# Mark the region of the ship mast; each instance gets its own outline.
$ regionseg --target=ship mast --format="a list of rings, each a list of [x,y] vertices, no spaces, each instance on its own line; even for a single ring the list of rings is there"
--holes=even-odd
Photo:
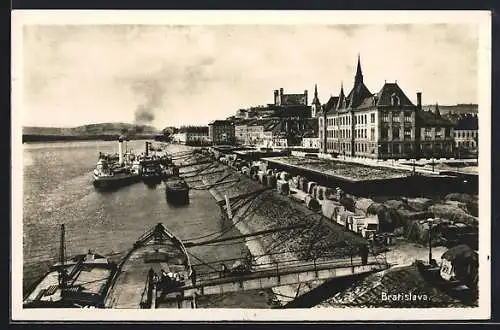
[[[65,226],[63,223],[61,226],[60,247],[60,251],[59,255],[60,259],[59,283],[61,288],[65,288],[66,286],[66,271],[64,263],[65,261]]]

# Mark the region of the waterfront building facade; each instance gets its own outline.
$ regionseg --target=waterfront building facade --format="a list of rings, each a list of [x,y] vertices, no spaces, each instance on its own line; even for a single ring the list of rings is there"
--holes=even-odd
[[[235,127],[233,121],[227,120],[215,120],[208,124],[209,136],[210,140],[213,145],[227,144],[231,145],[235,143]]]
[[[457,151],[472,152],[477,152],[478,148],[478,118],[477,114],[464,114],[459,117],[455,125],[454,130],[454,134],[455,146],[457,149]]]
[[[449,158],[454,157],[454,132],[453,123],[449,120],[443,117],[440,113],[438,104],[436,104],[434,111],[429,110],[425,111],[421,109],[417,112],[418,156],[424,158]]]
[[[320,147],[320,140],[317,134],[305,134],[303,138],[302,139],[302,147],[310,149],[319,149]]]
[[[209,128],[206,126],[187,126],[179,128],[178,132],[173,135],[173,142],[189,145],[207,145],[210,143],[209,132]]]
[[[319,147],[325,153],[330,153],[343,156],[383,159],[414,158],[422,154],[445,157],[452,157],[453,139],[451,122],[438,114],[422,111],[421,93],[417,93],[417,105],[413,104],[397,83],[385,83],[378,93],[371,93],[364,83],[360,60],[359,56],[353,88],[346,96],[342,85],[338,96],[330,98],[327,103],[321,106],[319,100],[313,102],[313,106],[320,109],[316,112],[319,128]],[[315,100],[317,90],[315,86]]]

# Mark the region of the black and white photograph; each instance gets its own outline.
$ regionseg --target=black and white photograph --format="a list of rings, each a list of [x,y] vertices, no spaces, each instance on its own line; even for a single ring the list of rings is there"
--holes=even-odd
[[[490,13],[485,11],[357,12],[309,11],[153,11],[33,11],[12,12],[12,274],[11,297],[13,320],[289,320],[430,320],[485,319],[490,317],[490,176],[491,54]]]

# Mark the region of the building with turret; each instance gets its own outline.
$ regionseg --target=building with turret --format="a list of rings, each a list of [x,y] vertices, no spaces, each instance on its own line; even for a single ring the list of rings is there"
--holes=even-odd
[[[357,68],[352,88],[346,96],[342,83],[338,96],[332,96],[322,107],[317,99],[317,87],[315,87],[315,98],[313,102],[314,108],[321,110],[315,112],[319,125],[319,143],[321,152],[347,156],[383,159],[411,158],[420,157],[453,157],[453,124],[437,112],[422,111],[421,93],[417,93],[417,105],[413,104],[397,83],[385,83],[377,93],[372,93],[364,83],[360,57],[358,56]]]

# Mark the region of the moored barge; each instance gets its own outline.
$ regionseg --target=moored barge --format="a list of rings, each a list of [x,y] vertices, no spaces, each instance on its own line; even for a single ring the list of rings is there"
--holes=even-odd
[[[196,308],[194,299],[184,299],[182,290],[175,290],[181,286],[191,284],[192,269],[189,257],[183,242],[174,235],[163,224],[159,223],[157,225],[145,233],[139,238],[118,267],[118,273],[112,281],[111,287],[105,300],[105,308],[151,309],[158,308]]]
[[[185,181],[185,180],[179,177],[171,177],[165,182],[166,186],[166,197],[168,202],[174,204],[183,205],[189,203],[189,185]]]
[[[89,250],[88,254],[79,254],[66,260],[64,243],[65,229],[63,224],[61,227],[61,238],[60,259],[58,263],[54,264],[44,276],[38,281],[35,284],[23,300],[23,308],[102,308],[104,301],[111,279],[114,275],[116,270],[116,264],[109,262],[106,257],[95,253]]]

